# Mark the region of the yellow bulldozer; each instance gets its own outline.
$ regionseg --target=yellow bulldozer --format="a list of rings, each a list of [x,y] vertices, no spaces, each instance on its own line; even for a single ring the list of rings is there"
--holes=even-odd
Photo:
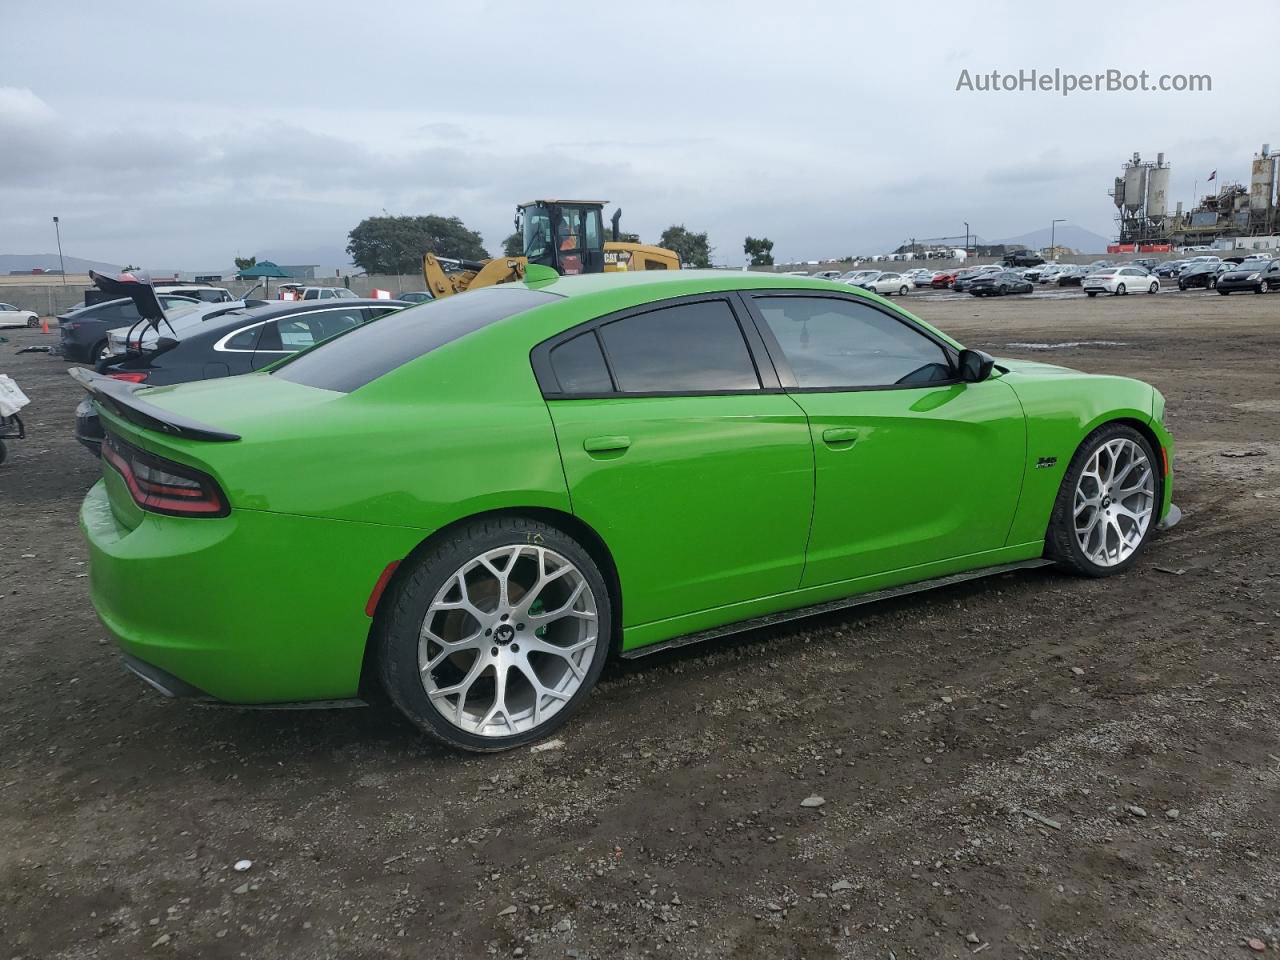
[[[562,275],[643,270],[681,269],[680,257],[674,251],[656,246],[619,240],[620,208],[611,219],[612,240],[605,241],[602,214],[606,201],[541,199],[518,204],[515,223],[517,234],[522,238],[524,256],[500,257],[484,261],[447,258],[428,253],[423,257],[423,272],[428,290],[436,299],[475,288],[524,279],[528,264],[548,266]]]

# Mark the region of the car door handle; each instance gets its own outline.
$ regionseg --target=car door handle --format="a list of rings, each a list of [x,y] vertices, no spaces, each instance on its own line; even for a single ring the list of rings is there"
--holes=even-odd
[[[858,431],[854,428],[833,428],[825,428],[822,433],[822,438],[824,442],[832,446],[844,448],[851,446],[858,438]]]
[[[616,435],[610,435],[585,438],[583,444],[584,450],[589,453],[623,452],[631,446],[631,440],[628,436]]]

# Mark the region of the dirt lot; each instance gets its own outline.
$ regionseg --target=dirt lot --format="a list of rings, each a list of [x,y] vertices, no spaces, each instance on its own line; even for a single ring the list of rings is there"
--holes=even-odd
[[[975,347],[1151,380],[1166,394],[1178,450],[1176,499],[1187,515],[1127,576],[1098,583],[1037,570],[613,667],[558,749],[473,758],[438,749],[384,709],[288,713],[204,708],[163,700],[125,672],[89,608],[76,507],[99,468],[69,437],[77,390],[61,361],[13,351],[54,337],[7,330],[0,363],[30,394],[29,431],[0,472],[0,958],[181,957],[853,957],[1232,957],[1280,951],[1280,589],[1280,385],[1280,296],[1169,294],[1088,300],[1078,295],[987,301],[919,294],[913,308]]]

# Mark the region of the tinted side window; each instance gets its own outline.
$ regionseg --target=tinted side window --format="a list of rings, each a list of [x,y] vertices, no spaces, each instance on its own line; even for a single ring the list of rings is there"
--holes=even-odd
[[[573,338],[555,347],[550,354],[550,361],[561,391],[567,393],[587,394],[612,392],[614,387],[596,336],[593,330]]]
[[[620,392],[689,392],[750,390],[760,388],[760,383],[745,341],[727,301],[716,300],[678,305],[624,318],[601,326],[599,330]]]
[[[953,378],[948,357],[942,347],[910,326],[869,305],[843,299],[798,297],[757,297],[754,301],[777,340],[801,388],[844,388],[921,385]]]
[[[259,324],[240,331],[227,340],[223,349],[241,351],[253,351],[256,347],[264,325]]]

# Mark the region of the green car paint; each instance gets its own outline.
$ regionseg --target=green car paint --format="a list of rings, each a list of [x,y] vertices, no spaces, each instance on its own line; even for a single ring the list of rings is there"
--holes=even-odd
[[[1040,557],[1051,509],[1070,459],[1085,436],[1101,423],[1122,418],[1146,433],[1171,462],[1172,442],[1162,423],[1163,397],[1142,382],[1007,360],[986,382],[875,390],[544,399],[530,360],[539,343],[596,317],[681,296],[739,290],[810,290],[862,298],[902,317],[910,314],[874,295],[821,281],[765,274],[681,270],[544,279],[517,286],[551,294],[544,303],[446,343],[347,393],[301,385],[270,372],[139,391],[145,402],[240,435],[239,441],[217,443],[160,433],[98,405],[106,429],[130,444],[211,475],[231,503],[228,517],[178,518],[140,509],[111,465],[85,499],[80,520],[91,550],[91,594],[101,620],[126,652],[228,703],[263,703],[342,699],[357,695],[371,622],[365,608],[383,572],[453,524],[494,511],[523,512],[562,524],[595,551],[617,585],[622,648],[628,650],[739,620],[975,568]],[[429,325],[435,303],[402,312]],[[1169,509],[1172,483],[1166,476],[1159,517]],[[343,350],[335,341],[313,350]]]

